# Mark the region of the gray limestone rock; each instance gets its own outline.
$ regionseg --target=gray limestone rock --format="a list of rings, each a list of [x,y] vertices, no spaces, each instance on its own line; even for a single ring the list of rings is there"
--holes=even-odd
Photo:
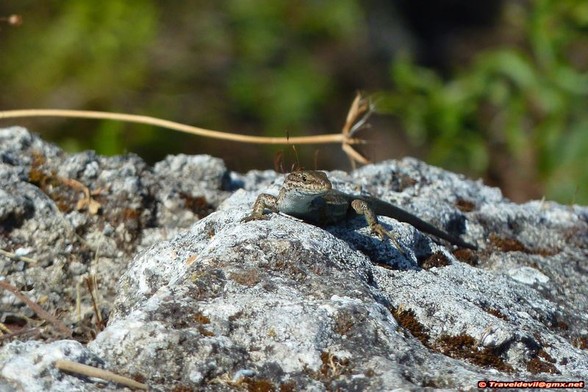
[[[566,381],[585,380],[588,370],[588,208],[533,201],[520,205],[508,201],[498,190],[409,158],[367,166],[351,173],[330,172],[335,187],[349,193],[368,193],[399,206],[479,247],[479,251],[456,249],[391,218],[381,217],[381,224],[397,234],[402,250],[372,235],[361,217],[322,229],[277,213],[262,221],[242,222],[259,192],[277,193],[282,177],[272,172],[228,173],[221,161],[210,157],[171,156],[151,168],[134,156],[106,158],[90,153],[67,155],[20,128],[0,130],[0,244],[2,249],[38,260],[37,265],[0,256],[0,274],[50,311],[60,310],[60,317],[75,330],[80,352],[91,353],[98,366],[146,381],[151,390],[363,390],[420,389],[424,387],[475,390],[481,380],[527,380]],[[40,340],[61,338],[45,324],[36,342],[12,343],[0,348],[0,385],[13,363],[26,363],[31,354],[50,360],[51,344],[72,344],[67,340],[44,344]],[[103,209],[98,215],[76,206],[80,191],[71,195],[62,189],[63,178],[76,180],[94,191]],[[109,324],[100,332],[87,291],[81,294],[80,280],[94,273],[99,280],[100,307]],[[0,306],[7,324],[35,315],[9,293],[2,292]],[[54,390],[68,390],[60,383],[64,376],[50,370],[38,384]],[[92,391],[95,385],[81,378],[74,388]],[[71,304],[79,297],[79,313]]]
[[[70,340],[62,340],[50,343],[44,343],[36,341],[21,342],[17,341],[8,344],[0,349],[0,391],[22,391],[33,392],[56,391],[111,391],[120,390],[120,386],[93,378],[65,373],[55,367],[55,360],[67,360],[95,367],[103,367],[104,362],[79,342]]]

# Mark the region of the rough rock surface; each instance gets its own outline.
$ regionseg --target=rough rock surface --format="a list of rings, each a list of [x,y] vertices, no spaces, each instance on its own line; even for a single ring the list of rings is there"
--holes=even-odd
[[[330,172],[335,187],[349,193],[366,192],[407,209],[422,218],[479,246],[479,251],[455,249],[391,218],[381,218],[382,223],[397,234],[403,251],[371,235],[361,217],[324,230],[276,213],[266,220],[241,223],[259,191],[277,192],[281,177],[272,172],[229,173],[220,160],[208,157],[172,156],[150,168],[136,156],[106,158],[90,153],[68,155],[18,127],[0,131],[0,249],[36,260],[31,262],[0,255],[0,276],[72,327],[73,338],[83,343],[68,351],[56,345],[78,344],[64,338],[6,290],[0,293],[1,322],[22,334],[0,339],[0,391],[26,388],[13,372],[15,362],[31,367],[26,390],[99,390],[104,384],[56,371],[52,366],[56,351],[72,360],[103,367],[145,382],[152,390],[383,390],[421,387],[475,389],[479,380],[585,380],[588,370],[588,207],[563,206],[548,202],[511,203],[497,190],[412,159],[380,163],[350,173]],[[104,331],[96,317],[85,281],[88,276],[96,278],[99,311],[108,323]],[[78,186],[70,180],[86,185],[101,211],[95,211]]]

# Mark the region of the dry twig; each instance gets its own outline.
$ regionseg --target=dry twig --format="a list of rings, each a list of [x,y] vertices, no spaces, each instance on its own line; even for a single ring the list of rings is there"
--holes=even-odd
[[[55,363],[55,367],[62,371],[83,375],[89,377],[94,377],[113,382],[132,388],[144,390],[147,390],[147,385],[136,381],[132,379],[109,371],[67,360],[57,360]]]
[[[368,127],[367,121],[373,112],[373,107],[369,99],[363,98],[360,93],[357,93],[347,115],[346,121],[342,130],[342,134],[348,139],[352,139],[353,135],[359,131]],[[369,160],[349,144],[344,142],[342,144],[342,148],[349,158],[354,168],[356,162],[363,164],[369,163]]]
[[[6,340],[8,340],[15,337],[25,335],[39,335],[40,333],[39,329],[35,328],[29,329],[23,328],[23,329],[13,332],[6,334],[0,335],[0,342]]]
[[[101,208],[101,204],[92,198],[92,195],[88,187],[76,180],[62,177],[56,176],[59,181],[68,186],[76,190],[83,192],[85,198],[79,199],[76,208],[79,211],[87,208],[90,214],[94,215],[98,214]]]
[[[358,93],[349,111],[345,125],[341,133],[298,137],[269,137],[245,135],[218,131],[201,128],[167,120],[160,119],[149,116],[107,112],[74,110],[48,109],[32,109],[0,111],[0,119],[31,117],[60,117],[111,120],[151,125],[200,136],[243,143],[266,144],[319,144],[340,143],[344,151],[352,161],[364,164],[369,161],[352,147],[358,144],[365,144],[365,140],[352,137],[356,132],[365,127],[365,122],[371,113],[371,104]]]
[[[72,331],[62,322],[45,310],[39,305],[20,292],[20,290],[7,282],[0,280],[0,288],[3,288],[11,292],[18,298],[25,303],[41,318],[49,322],[57,328],[60,332],[69,337],[73,336],[72,335]]]
[[[16,255],[15,253],[9,252],[2,249],[0,249],[0,254],[16,261],[23,261],[29,263],[37,263],[38,261],[34,259],[23,256]]]
[[[95,275],[91,275],[91,276],[84,278],[87,287],[91,297],[91,300],[96,319],[96,326],[98,331],[102,331],[106,326],[106,324],[102,318],[97,301],[97,284]]]

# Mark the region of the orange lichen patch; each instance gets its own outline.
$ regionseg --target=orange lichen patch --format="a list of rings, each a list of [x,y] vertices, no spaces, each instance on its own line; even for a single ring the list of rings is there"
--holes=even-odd
[[[573,345],[579,349],[588,350],[588,338],[586,337],[578,337],[574,339],[573,340]]]
[[[527,247],[519,241],[515,239],[502,237],[495,233],[491,233],[489,237],[490,244],[494,247],[504,252],[516,252],[514,251],[523,252],[529,254],[534,254],[544,256],[552,256],[559,253],[560,249],[551,249],[539,248],[531,249]]]
[[[102,207],[100,203],[93,199],[92,196],[100,194],[102,190],[98,190],[94,192],[90,192],[89,188],[84,185],[76,180],[58,177],[64,184],[76,190],[83,192],[84,197],[78,200],[76,204],[76,210],[80,211],[84,210],[88,210],[92,215],[96,215],[100,212]]]
[[[233,272],[229,274],[229,278],[240,284],[248,287],[252,287],[259,283],[261,280],[259,273],[255,268],[250,268],[245,270],[237,272]]]
[[[366,322],[366,318],[365,314],[357,310],[349,308],[344,308],[338,310],[337,314],[333,318],[334,324],[333,328],[336,333],[343,336],[347,336],[351,334],[354,329],[365,324]]]
[[[276,386],[271,380],[262,378],[256,379],[258,378],[244,378],[239,384],[244,387],[245,387],[248,392],[271,392],[276,391]]]
[[[399,178],[399,186],[400,190],[404,190],[412,187],[419,182],[415,179],[405,174],[401,174],[398,178]]]
[[[189,266],[191,265],[197,260],[198,256],[196,255],[190,255],[187,259],[185,263]]]
[[[443,267],[447,266],[451,264],[449,260],[446,255],[441,252],[435,252],[423,260],[419,260],[419,264],[422,269],[428,270],[434,267]]]
[[[196,322],[200,324],[208,324],[210,323],[210,319],[206,316],[200,312],[196,312],[193,317]]]
[[[171,389],[171,392],[193,392],[194,390],[193,388],[185,385],[178,385]]]
[[[443,335],[431,346],[440,352],[452,358],[463,359],[471,363],[482,367],[491,368],[506,372],[512,372],[513,368],[500,357],[493,349],[486,347],[478,347],[474,338],[465,334],[456,336]]]
[[[320,355],[321,365],[318,370],[311,369],[305,366],[304,371],[309,377],[322,383],[327,385],[342,375],[348,375],[352,374],[352,369],[350,360],[346,358],[341,358],[328,351],[322,351]]]
[[[392,308],[391,312],[402,327],[408,330],[411,334],[422,342],[427,347],[450,357],[458,359],[463,359],[473,364],[484,367],[491,368],[506,372],[512,372],[513,368],[501,358],[499,354],[490,348],[478,346],[474,338],[466,334],[455,336],[443,335],[432,343],[429,342],[430,337],[427,330],[416,318],[413,310],[404,310]]]
[[[282,382],[279,387],[279,392],[293,392],[298,390],[296,382],[293,380],[289,380]]]
[[[494,233],[491,233],[489,237],[490,244],[496,248],[504,252],[513,252],[517,251],[519,252],[530,253],[529,249],[524,246],[521,242],[515,239],[509,238],[501,237]]]
[[[75,205],[75,210],[87,210],[93,215],[98,214],[101,210],[102,205],[92,197],[101,192],[101,191],[90,192],[89,188],[77,180],[58,176],[54,170],[48,171],[43,167],[46,162],[45,156],[38,152],[34,152],[31,157],[33,157],[28,177],[30,182],[38,187],[53,200],[61,212],[69,212],[73,210]],[[83,194],[81,199],[75,194],[70,191],[72,189]]]
[[[455,203],[455,205],[460,211],[465,212],[470,212],[474,210],[476,206],[474,202],[466,199],[458,198]]]
[[[186,208],[190,210],[200,219],[205,217],[214,211],[214,207],[209,204],[205,197],[201,196],[193,196],[185,192],[181,192],[180,197],[184,200],[184,204]]]
[[[319,372],[323,379],[330,379],[335,378],[343,374],[348,374],[350,369],[349,370],[350,363],[349,359],[344,358],[340,358],[333,354],[327,351],[323,351],[320,356],[322,364],[319,370]]]
[[[400,325],[411,333],[411,334],[425,345],[428,345],[429,336],[427,330],[416,318],[414,311],[410,309],[409,310],[405,310],[398,308],[392,308],[391,312]]]
[[[538,351],[536,356],[530,360],[527,364],[527,370],[533,374],[544,373],[557,374],[561,374],[553,364],[553,363],[557,362],[546,352],[542,349]]]
[[[484,308],[483,310],[492,315],[503,320],[504,320],[508,321],[508,317],[503,314],[498,310],[494,308]]]
[[[472,266],[477,266],[479,263],[479,258],[477,254],[473,250],[464,248],[459,248],[454,251],[453,254],[459,261],[466,263]]]

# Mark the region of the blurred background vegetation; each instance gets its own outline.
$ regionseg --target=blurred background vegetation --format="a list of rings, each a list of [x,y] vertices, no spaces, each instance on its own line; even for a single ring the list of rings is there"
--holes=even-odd
[[[516,201],[545,197],[563,202],[588,204],[588,165],[584,154],[588,153],[588,3],[584,0],[495,0],[483,3],[466,0],[300,0],[292,3],[269,0],[244,0],[164,2],[160,0],[42,1],[0,2],[0,18],[18,14],[24,21],[19,27],[0,21],[0,109],[53,108],[97,110],[143,114],[217,130],[272,136],[338,133],[357,89],[374,95],[379,113],[373,117],[371,130],[361,135],[374,141],[364,151],[374,161],[411,155],[501,187],[504,193]],[[23,125],[71,151],[93,149],[104,155],[133,151],[152,163],[174,153],[206,153],[224,158],[230,169],[273,168],[277,150],[286,151],[286,168],[297,159],[288,147],[272,147],[219,142],[146,126],[89,120],[51,119],[0,120],[0,126]],[[300,163],[306,168],[346,169],[350,166],[338,146],[297,146]]]

